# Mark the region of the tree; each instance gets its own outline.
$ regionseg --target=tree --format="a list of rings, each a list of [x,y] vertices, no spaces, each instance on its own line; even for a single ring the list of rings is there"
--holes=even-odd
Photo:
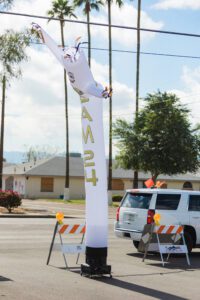
[[[88,61],[90,67],[91,65],[91,39],[90,22],[90,14],[91,10],[94,10],[99,11],[101,5],[103,5],[103,1],[101,0],[74,0],[74,5],[78,7],[83,6],[84,6],[83,11],[83,12],[87,17],[87,25],[88,43]]]
[[[146,172],[151,172],[152,177],[155,182],[159,174],[173,175],[179,173],[196,172],[200,165],[199,157],[200,151],[200,138],[196,130],[193,130],[189,121],[189,112],[180,102],[175,94],[157,92],[157,93],[147,95],[146,100],[146,107],[139,113],[137,122],[131,123],[118,119],[114,126],[114,135],[118,140],[118,146],[119,152],[117,159],[120,166],[126,169],[140,169]],[[138,153],[134,150],[138,148]]]
[[[109,158],[108,177],[108,191],[111,191],[112,189],[112,96],[110,97],[109,106]],[[111,89],[112,87],[112,38],[111,23],[112,25],[111,16],[111,4],[114,2],[111,0],[106,0],[106,1],[108,8],[108,22],[109,28],[108,32],[109,46],[109,83]],[[115,3],[120,7],[122,7],[123,4],[123,0],[115,0]]]
[[[0,194],[0,205],[1,207],[5,207],[8,211],[10,213],[11,213],[13,209],[21,205],[22,204],[21,197],[19,194],[13,191],[2,191],[1,189]]]
[[[37,145],[38,146],[30,146],[27,150],[24,155],[24,160],[25,162],[29,162],[33,161],[36,162],[37,160],[46,159],[53,157],[58,153],[58,149],[54,147],[48,146],[50,145],[45,145],[41,146]]]
[[[1,140],[0,147],[0,190],[2,187],[2,180],[3,162],[4,140],[4,127],[5,105],[6,91],[7,85],[12,78],[17,78],[21,76],[22,72],[19,64],[23,61],[27,60],[27,56],[25,52],[26,47],[30,44],[30,36],[28,32],[15,32],[12,30],[8,30],[2,35],[0,35],[0,68],[1,66],[0,73],[0,82],[2,86],[2,98],[1,121],[1,131],[0,142]]]
[[[56,0],[52,2],[52,7],[47,13],[50,18],[50,20],[55,17],[59,18],[60,22],[61,39],[61,43],[63,48],[65,47],[64,38],[64,27],[65,23],[64,18],[67,17],[71,18],[72,17],[76,18],[76,15],[73,13],[74,9],[71,5],[70,7],[68,0]],[[65,68],[64,70],[64,86],[65,104],[65,108],[66,128],[66,164],[65,185],[65,189],[67,189],[67,195],[63,195],[67,200],[69,197],[69,135],[68,114],[68,99],[67,82],[67,78]]]

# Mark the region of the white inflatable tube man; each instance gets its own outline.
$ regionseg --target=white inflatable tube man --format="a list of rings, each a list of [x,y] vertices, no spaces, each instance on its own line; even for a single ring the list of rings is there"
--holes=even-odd
[[[94,79],[85,57],[84,53],[78,46],[65,48],[58,47],[49,35],[37,24],[33,23],[32,26],[39,34],[42,40],[56,57],[66,70],[71,84],[74,89],[80,96],[82,111],[82,135],[84,155],[85,188],[86,192],[86,264],[81,265],[81,273],[88,275],[99,275],[111,273],[111,267],[106,264],[107,257],[108,216],[107,181],[106,163],[103,130],[103,104],[101,99],[109,97],[109,91],[103,88],[101,84],[97,83]]]

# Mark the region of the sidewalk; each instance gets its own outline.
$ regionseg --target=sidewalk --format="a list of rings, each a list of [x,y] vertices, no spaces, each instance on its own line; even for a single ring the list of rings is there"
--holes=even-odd
[[[62,211],[64,214],[66,218],[84,218],[85,214],[85,205],[83,204],[59,203],[40,199],[36,200],[23,199],[20,208],[17,212],[13,213],[10,214],[5,212],[3,213],[0,212],[0,218],[6,218],[4,217],[13,218],[55,218],[55,216],[58,211]],[[111,219],[115,218],[117,208],[115,207],[109,207],[109,218]]]

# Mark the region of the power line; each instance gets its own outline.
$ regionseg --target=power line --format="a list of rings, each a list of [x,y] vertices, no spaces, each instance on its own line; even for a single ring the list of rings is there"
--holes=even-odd
[[[152,52],[145,52],[141,51],[140,54],[146,55],[161,56],[171,57],[178,58],[185,58],[196,59],[200,59],[200,56],[183,55],[179,54],[164,53]],[[116,52],[127,53],[136,54],[136,51],[126,50],[117,49],[113,49],[112,52]],[[93,50],[108,51],[108,49],[104,48],[90,48]],[[81,47],[86,49],[88,47]]]
[[[139,30],[141,31],[157,33],[170,35],[174,35],[183,36],[200,38],[200,34],[188,33],[183,32],[169,31],[152,29],[144,28],[140,28]],[[50,20],[60,21],[60,19],[58,18],[52,18],[44,16],[27,14],[21,13],[10,12],[0,11],[1,14],[13,15],[16,16],[27,17],[43,19]],[[63,21],[71,23],[84,24],[88,24],[96,26],[109,27],[109,25],[105,23],[89,22],[76,20],[66,19],[64,17]],[[115,28],[122,29],[133,30],[137,31],[138,30],[137,27],[126,26],[118,25],[110,25],[110,27]]]
[[[141,51],[140,54],[144,55],[161,56],[169,57],[180,58],[198,59],[200,59],[200,56],[188,55],[177,54],[167,53],[151,52],[147,52]],[[113,49],[112,48],[112,52],[125,53],[136,54],[136,51],[131,50]],[[109,49],[105,48],[103,48],[91,47],[91,50],[100,51],[109,51]],[[31,44],[40,45],[46,46],[46,44],[32,41]],[[80,48],[84,49],[88,49],[88,47],[83,46]]]
[[[179,58],[200,59],[200,56],[188,55],[175,54],[167,53],[147,52],[141,51],[140,53],[143,55],[161,56]],[[193,37],[200,37],[200,34],[193,34],[180,32],[166,31],[157,30],[151,29],[147,29],[141,28],[140,30],[144,31],[148,31],[160,33],[172,34],[188,36]],[[40,18],[50,20],[48,19],[59,21],[61,20],[58,18],[51,18],[43,16],[24,14],[9,12],[0,11],[1,14],[7,14],[17,16]],[[136,54],[136,51],[117,49],[112,49],[112,52],[128,53],[132,54]],[[111,25],[111,27],[117,28],[128,29],[137,30],[137,28],[135,27],[124,26],[116,25]],[[83,21],[64,19],[63,20],[67,22],[68,22],[84,24],[87,24],[87,22]],[[109,25],[108,24],[91,22],[88,24],[93,25],[100,26],[104,26],[108,27]],[[90,49],[100,51],[108,51],[108,49],[106,48],[101,48],[93,47]],[[32,42],[32,44],[39,44],[43,45],[42,43],[38,43]],[[87,47],[82,47],[83,49],[87,49]]]
[[[146,55],[162,56],[180,58],[200,59],[200,56],[183,55],[177,54],[166,53],[148,52],[141,52],[141,54]],[[158,33],[187,36],[190,37],[200,37],[200,34],[187,33],[181,32],[167,31],[150,29],[144,28],[140,28],[141,31],[153,32]],[[1,14],[14,15],[14,16],[27,17],[37,18],[49,20],[49,19],[57,21],[61,21],[60,20],[59,18],[51,18],[44,16],[17,13],[0,11]],[[132,30],[137,30],[137,28],[135,27],[116,25],[111,25],[111,27]],[[111,50],[114,52],[128,53],[135,54],[136,52],[137,51],[126,50],[116,49]],[[83,24],[87,24],[87,22],[85,21],[72,20],[66,19],[62,19],[66,22]],[[89,22],[90,26],[91,25],[109,27],[109,25],[104,23]],[[93,47],[92,50],[103,51],[108,51],[108,49],[104,48],[97,48]],[[118,115],[114,115],[116,116],[125,115],[129,115],[127,114],[122,114]],[[193,102],[189,102],[186,104],[193,104]],[[39,43],[34,43],[37,44],[41,44]],[[81,47],[84,48],[88,48],[86,47]]]

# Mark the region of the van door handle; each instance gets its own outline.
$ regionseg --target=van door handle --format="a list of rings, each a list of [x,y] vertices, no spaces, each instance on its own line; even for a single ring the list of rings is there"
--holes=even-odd
[[[128,224],[132,224],[131,223],[130,221],[124,221],[124,223]]]
[[[199,219],[200,217],[191,217],[194,219]]]

